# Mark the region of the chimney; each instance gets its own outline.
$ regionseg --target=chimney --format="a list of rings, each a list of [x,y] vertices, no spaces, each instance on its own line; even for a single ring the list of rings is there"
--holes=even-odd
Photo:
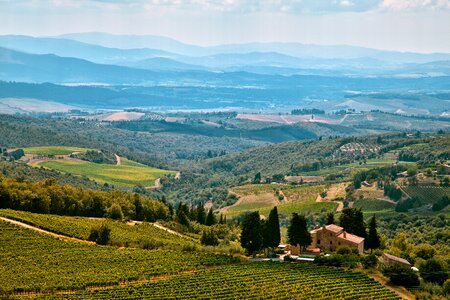
[[[318,229],[320,227],[318,226],[320,225],[316,224],[314,229]]]
[[[346,232],[344,230],[343,234],[343,238],[346,238]]]

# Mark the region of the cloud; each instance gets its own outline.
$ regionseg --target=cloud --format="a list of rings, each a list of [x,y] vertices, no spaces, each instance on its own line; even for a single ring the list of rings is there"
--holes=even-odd
[[[445,10],[450,9],[450,0],[385,0],[380,4],[380,8],[391,10],[400,11],[417,10],[421,10],[425,9],[430,10]]]

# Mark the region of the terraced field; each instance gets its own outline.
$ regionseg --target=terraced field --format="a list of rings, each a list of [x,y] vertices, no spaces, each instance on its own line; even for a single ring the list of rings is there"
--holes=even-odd
[[[312,265],[272,262],[252,262],[250,263],[229,265],[216,267],[192,274],[188,276],[184,275],[175,276],[139,285],[108,289],[85,291],[70,295],[65,295],[65,299],[195,299],[327,299],[401,299],[401,298],[372,279],[363,274],[329,267],[320,267]],[[54,298],[50,295],[42,298]]]
[[[80,217],[73,217],[33,213],[20,211],[1,209],[0,216],[5,217],[23,222],[45,230],[71,237],[86,240],[88,239],[91,229],[106,224],[111,230],[111,244],[117,246],[142,247],[153,249],[155,248],[162,249],[179,249],[183,247],[189,247],[193,248],[200,246],[198,240],[173,234],[159,228],[148,222],[132,222],[118,221],[107,219]]]
[[[161,250],[147,250],[91,245],[73,242],[62,241],[53,237],[13,225],[0,220],[0,298],[4,299],[8,295],[25,291],[33,292],[63,290],[78,290],[93,286],[113,286],[125,281],[146,281],[158,276],[201,270],[211,266],[236,262],[236,258],[225,255],[220,255],[197,252],[189,252]]]
[[[122,159],[122,164],[120,165],[100,164],[82,161],[58,160],[52,160],[41,162],[37,165],[63,172],[87,177],[98,182],[111,184],[124,187],[133,187],[137,185],[150,186],[154,185],[156,179],[168,174],[176,175],[176,172],[154,168],[134,162],[127,161],[126,159]]]

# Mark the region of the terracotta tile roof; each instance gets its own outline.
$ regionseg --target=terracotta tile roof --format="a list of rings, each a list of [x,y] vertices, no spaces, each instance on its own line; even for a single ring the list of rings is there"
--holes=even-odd
[[[344,232],[338,236],[338,238],[358,244],[359,244],[364,241],[364,238],[351,234]]]
[[[334,224],[330,224],[325,226],[327,230],[331,231],[335,233],[339,233],[344,230],[343,229],[343,228],[339,226]]]

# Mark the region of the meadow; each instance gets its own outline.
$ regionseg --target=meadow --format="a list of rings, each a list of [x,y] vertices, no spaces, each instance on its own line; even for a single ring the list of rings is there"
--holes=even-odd
[[[84,176],[95,181],[123,187],[133,187],[137,185],[148,186],[154,186],[156,179],[169,174],[176,175],[175,171],[162,170],[126,160],[122,158],[122,164],[120,165],[100,164],[82,161],[58,160],[53,160],[41,162],[38,165],[43,167],[60,171],[66,173],[70,173],[75,175]]]
[[[94,289],[65,295],[65,299],[195,299],[339,299],[401,299],[400,297],[377,282],[364,274],[335,268],[301,264],[270,262],[252,262],[248,263],[219,266],[207,269],[188,275],[178,275],[138,285],[131,285],[106,289]],[[49,295],[41,298],[57,298],[58,296]]]

